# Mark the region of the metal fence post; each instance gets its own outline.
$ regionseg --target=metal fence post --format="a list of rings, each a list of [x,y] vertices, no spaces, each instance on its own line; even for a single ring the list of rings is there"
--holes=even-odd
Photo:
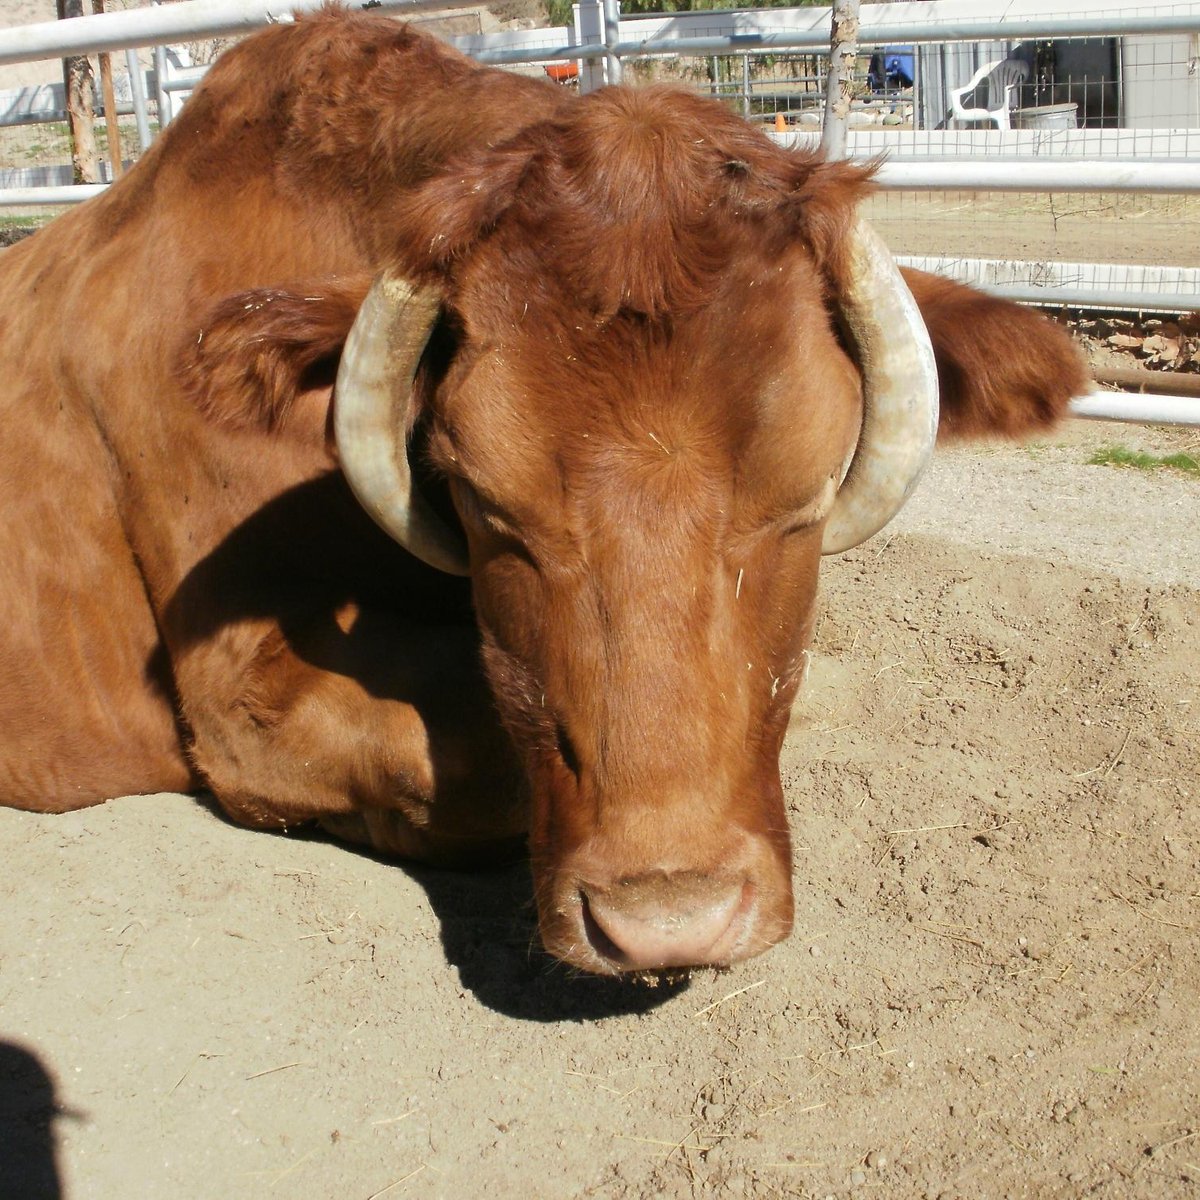
[[[859,16],[859,0],[833,0],[829,66],[826,83],[825,106],[822,134],[822,145],[828,158],[844,158],[851,106],[854,64],[857,51]]]
[[[158,112],[160,131],[165,128],[172,118],[171,98],[165,86],[167,81],[168,65],[164,46],[157,44],[154,48],[154,55],[156,90],[156,101]]]
[[[130,80],[131,96],[135,117],[141,151],[148,149],[152,141],[147,110],[145,82],[136,49],[130,48],[125,51],[127,69]]]
[[[620,5],[619,0],[603,0],[604,45],[610,50],[605,57],[607,81],[610,85],[617,85],[622,82],[623,74],[622,62],[615,49],[619,42]]]
[[[602,45],[609,49],[602,60],[590,59],[583,63],[580,78],[580,92],[589,92],[606,85],[621,83],[623,65],[614,50],[619,41],[620,0],[581,0],[574,8],[577,43],[584,45]]]

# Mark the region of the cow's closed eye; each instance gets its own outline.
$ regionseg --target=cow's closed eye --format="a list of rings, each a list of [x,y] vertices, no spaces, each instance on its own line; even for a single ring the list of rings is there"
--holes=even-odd
[[[456,510],[465,527],[478,535],[500,538],[524,547],[524,538],[518,522],[494,501],[484,495],[474,486],[462,477],[450,477],[450,489]]]

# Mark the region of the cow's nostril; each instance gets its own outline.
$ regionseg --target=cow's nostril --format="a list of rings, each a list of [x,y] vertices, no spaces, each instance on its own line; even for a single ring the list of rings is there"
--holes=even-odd
[[[750,883],[699,879],[692,877],[657,876],[647,880],[630,880],[606,889],[591,887],[581,889],[583,926],[592,948],[605,959],[624,969],[718,965],[732,960],[738,947],[739,937],[753,907],[754,889]]]
[[[626,956],[620,947],[616,945],[593,916],[587,893],[582,892],[582,919],[585,932],[589,943],[594,950],[606,960],[619,964],[624,964]]]

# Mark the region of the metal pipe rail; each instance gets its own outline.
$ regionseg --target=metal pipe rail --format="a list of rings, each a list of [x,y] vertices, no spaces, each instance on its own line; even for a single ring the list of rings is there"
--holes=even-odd
[[[325,0],[187,0],[179,4],[93,15],[13,27],[0,31],[0,66],[27,61],[189,41],[207,37],[238,36],[272,24],[292,21],[296,13],[316,11],[323,7]],[[350,9],[399,11],[417,13],[478,6],[479,0],[344,0]]]
[[[911,15],[899,20],[890,4],[863,4],[857,40],[861,48],[898,43],[938,43],[965,40],[1019,40],[1064,37],[1119,36],[1123,34],[1190,33],[1200,32],[1200,4],[1170,6],[1173,11],[1130,13],[1127,0],[1095,0],[1088,15],[1047,15],[1040,0],[1012,0],[991,4],[986,0],[929,0],[919,5],[905,5]],[[478,60],[496,65],[575,59],[589,61],[614,53],[619,57],[647,57],[665,55],[704,55],[794,50],[827,53],[832,10],[821,8],[699,12],[622,18],[619,28],[625,36],[613,46],[574,43],[569,30],[563,42],[529,46],[477,47],[470,51]]]
[[[105,191],[108,184],[82,184],[74,185],[27,187],[0,189],[0,207],[31,207],[68,205],[83,202]]]
[[[470,48],[477,60],[500,65],[573,59],[587,61],[670,54],[696,55],[796,49],[828,52],[830,8],[783,9],[760,11],[723,11],[614,19],[611,2],[604,37],[579,45],[570,29],[529,31],[517,45]],[[988,0],[926,0],[909,19],[897,19],[891,5],[865,4],[862,9],[858,41],[863,47],[894,43],[932,43],[963,40],[1013,40],[1200,31],[1200,4],[1187,5],[1188,11],[1129,13],[1127,0],[1095,0],[1087,16],[1048,16],[1034,0],[1004,0],[982,14]],[[0,32],[0,65],[221,36],[234,36],[320,8],[325,0],[186,0],[178,4],[17,26]],[[350,0],[349,7],[412,13],[475,7],[479,0]],[[563,41],[537,45],[547,32]],[[619,37],[644,30],[642,37]]]
[[[1044,286],[1011,284],[999,285],[972,280],[970,286],[1001,298],[1032,305],[1056,308],[1077,308],[1085,310],[1105,309],[1117,312],[1178,314],[1195,311],[1200,299],[1196,294],[1173,296],[1167,292],[1131,291],[1092,289],[1049,284]]]
[[[1200,427],[1200,400],[1195,397],[1107,391],[1097,389],[1073,399],[1070,404],[1070,415],[1083,419],[1120,421],[1144,424],[1171,424]]]
[[[896,22],[864,27],[858,42],[861,48],[900,43],[923,44],[954,41],[1047,39],[1057,37],[1092,37],[1163,33],[1194,33],[1200,26],[1196,16],[1183,16],[1172,20],[1132,17],[1118,25],[1112,19],[1028,20],[1009,23],[979,20],[937,26]],[[622,40],[612,50],[621,57],[650,57],[664,55],[699,56],[761,50],[769,52],[820,49],[823,40],[811,32],[798,30],[775,32],[747,31],[715,36],[652,36],[640,41]],[[520,61],[514,58],[497,57],[491,62]]]
[[[887,160],[881,165],[875,178],[883,188],[916,191],[949,191],[1168,193],[1200,192],[1200,161],[1108,161],[1061,159],[997,159],[985,161]]]

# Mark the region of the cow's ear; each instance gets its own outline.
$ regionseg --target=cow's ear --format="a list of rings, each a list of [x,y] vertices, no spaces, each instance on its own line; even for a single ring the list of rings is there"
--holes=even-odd
[[[844,293],[850,286],[851,265],[848,255],[853,225],[858,218],[858,205],[871,193],[873,176],[878,167],[877,162],[860,165],[841,160],[825,161],[811,152],[797,151],[791,155],[791,168],[795,176],[787,203],[798,232],[812,254],[818,268],[830,283],[836,294]]]
[[[371,282],[368,276],[321,281],[284,288],[260,288],[234,294],[219,301],[203,317],[180,352],[179,367],[184,385],[195,405],[211,420],[231,427],[272,431],[311,423],[317,425],[322,437],[328,403],[343,345]]]
[[[1024,438],[1048,429],[1065,415],[1070,398],[1087,390],[1089,375],[1083,358],[1066,332],[1040,313],[937,276],[905,268],[901,270],[916,299],[930,335],[937,363],[941,396],[940,439],[947,440],[986,437]]]

